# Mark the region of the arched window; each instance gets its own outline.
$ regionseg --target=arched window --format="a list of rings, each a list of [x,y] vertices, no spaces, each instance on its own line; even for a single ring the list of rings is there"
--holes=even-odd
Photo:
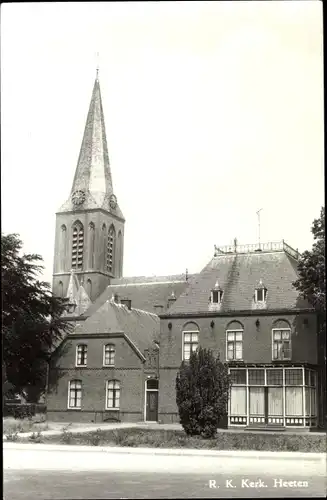
[[[82,381],[80,380],[73,380],[69,382],[68,391],[68,408],[80,409],[81,407],[82,393]]]
[[[73,229],[72,252],[72,268],[76,270],[81,270],[83,267],[83,260],[84,238],[84,229],[82,224],[78,221],[74,223]]]
[[[190,354],[198,348],[199,342],[199,328],[195,323],[191,322],[184,325],[182,334],[183,338],[183,360],[187,362],[190,358]]]
[[[88,245],[89,250],[89,254],[88,265],[90,269],[93,269],[94,267],[94,261],[95,241],[95,227],[93,223],[91,222],[89,225],[89,247]]]
[[[116,239],[115,230],[113,225],[111,225],[108,232],[107,254],[107,271],[112,274],[116,273],[115,272],[115,251]]]
[[[122,244],[122,235],[121,231],[118,232],[117,243],[117,260],[118,258],[117,267],[117,277],[121,277],[122,275],[122,260],[123,254],[122,256],[123,251]]]
[[[115,346],[112,344],[107,344],[104,346],[103,361],[103,365],[106,366],[114,366],[115,362]]]
[[[66,267],[66,262],[67,242],[67,229],[65,225],[61,225],[60,236],[60,245],[59,249],[60,261],[60,271],[64,271]]]
[[[232,320],[234,321],[229,322],[226,329],[226,361],[235,361],[243,359],[243,337],[244,327],[240,322]]]
[[[291,344],[291,328],[289,322],[280,318],[273,323],[272,334],[272,360],[277,361],[291,360],[292,355]]]
[[[106,270],[106,265],[107,243],[106,226],[104,223],[102,226],[101,242],[102,246],[101,254],[102,254],[103,269]]]
[[[119,410],[120,406],[120,382],[116,380],[111,380],[107,382],[106,393],[106,409],[115,410]]]
[[[61,281],[59,281],[58,286],[58,295],[59,297],[63,297],[63,282]]]
[[[89,279],[87,280],[86,291],[87,293],[90,299],[91,299],[92,293],[92,283],[91,279]]]

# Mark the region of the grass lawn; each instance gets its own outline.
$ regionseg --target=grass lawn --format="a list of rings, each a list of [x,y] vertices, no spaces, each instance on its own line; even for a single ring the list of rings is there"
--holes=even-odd
[[[98,430],[82,433],[72,433],[67,430],[56,436],[45,436],[41,434],[35,435],[31,441],[42,443],[82,445],[107,446],[143,447],[156,448],[180,448],[226,450],[284,451],[313,452],[326,453],[326,433],[313,435],[309,433],[289,434],[249,433],[218,432],[214,439],[203,439],[199,437],[189,437],[181,430],[159,430],[132,428]]]
[[[15,419],[12,417],[7,417],[3,418],[3,434],[6,435],[13,434],[17,432],[19,433],[24,432],[34,432],[50,430],[47,422],[45,422],[45,416],[41,414],[33,416],[31,419],[26,418],[22,419]]]

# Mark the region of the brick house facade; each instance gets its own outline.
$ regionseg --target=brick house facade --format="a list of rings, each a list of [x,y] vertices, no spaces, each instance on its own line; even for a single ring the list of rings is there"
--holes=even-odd
[[[48,418],[52,420],[93,422],[116,420],[128,422],[146,421],[179,422],[175,396],[175,378],[180,365],[198,345],[212,349],[229,367],[233,382],[228,409],[228,426],[253,427],[313,428],[322,423],[324,414],[325,392],[320,382],[319,345],[316,315],[309,304],[299,298],[292,284],[296,280],[298,253],[284,242],[256,245],[215,248],[215,255],[199,274],[156,277],[123,277],[124,218],[114,193],[106,137],[98,76],[94,86],[80,153],[70,196],[56,215],[56,224],[53,293],[70,298],[67,318],[73,325],[73,329],[54,351],[50,362],[47,400]]]

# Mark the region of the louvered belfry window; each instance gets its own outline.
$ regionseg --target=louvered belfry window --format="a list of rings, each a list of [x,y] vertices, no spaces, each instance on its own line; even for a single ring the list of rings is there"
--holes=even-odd
[[[81,270],[83,266],[83,258],[84,236],[84,232],[83,225],[79,222],[74,224],[73,230],[72,251],[72,268],[76,270]]]
[[[115,230],[113,226],[110,226],[108,233],[107,255],[107,270],[109,273],[113,273],[114,271],[115,245]]]

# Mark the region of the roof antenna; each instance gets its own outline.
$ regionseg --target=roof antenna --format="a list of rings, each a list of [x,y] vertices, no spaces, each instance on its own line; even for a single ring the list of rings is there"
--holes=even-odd
[[[259,246],[259,250],[261,250],[260,234],[260,213],[262,209],[263,208],[259,209],[256,213],[258,217],[258,232]]]

